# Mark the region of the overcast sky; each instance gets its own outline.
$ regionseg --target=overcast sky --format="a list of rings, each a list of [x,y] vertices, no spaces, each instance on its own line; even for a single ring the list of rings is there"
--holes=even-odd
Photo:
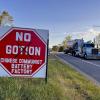
[[[20,27],[38,28],[43,29],[49,29],[50,35],[50,46],[61,43],[67,34],[73,34],[73,32],[83,32],[88,31],[88,29],[92,28],[93,25],[100,25],[100,0],[0,0],[0,12],[3,12],[1,11],[6,10],[13,16],[14,20],[14,25]],[[73,37],[75,38],[79,38],[77,37],[80,36],[74,33]],[[82,35],[86,34],[87,33],[82,33]],[[87,36],[89,35],[85,35],[85,37]]]

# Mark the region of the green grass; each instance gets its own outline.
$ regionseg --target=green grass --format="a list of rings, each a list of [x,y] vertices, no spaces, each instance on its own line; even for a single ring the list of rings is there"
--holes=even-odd
[[[48,76],[48,82],[46,85],[44,79],[35,79],[11,78],[0,78],[0,100],[100,100],[100,87],[95,86],[92,82],[88,80],[83,76],[81,75],[77,72],[71,68],[67,65],[59,61],[56,57],[52,56],[50,56],[49,59]]]

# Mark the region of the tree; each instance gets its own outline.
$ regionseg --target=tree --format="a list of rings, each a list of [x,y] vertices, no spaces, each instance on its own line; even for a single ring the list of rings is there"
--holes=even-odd
[[[8,24],[11,25],[13,20],[13,18],[7,11],[3,11],[0,16],[0,26],[4,26]]]
[[[59,47],[56,45],[52,47],[52,51],[58,51]]]
[[[72,37],[71,35],[67,35],[63,41],[62,43],[65,49],[67,46],[67,41],[70,41]]]
[[[58,52],[63,52],[64,51],[64,47],[62,46],[60,46]]]

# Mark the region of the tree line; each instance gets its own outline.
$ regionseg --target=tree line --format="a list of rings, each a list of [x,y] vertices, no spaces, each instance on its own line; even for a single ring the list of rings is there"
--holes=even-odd
[[[73,38],[72,37],[71,35],[67,35],[64,40],[63,40],[61,44],[55,45],[52,47],[52,51],[60,52],[64,51],[65,48],[67,48],[67,41],[69,41]]]

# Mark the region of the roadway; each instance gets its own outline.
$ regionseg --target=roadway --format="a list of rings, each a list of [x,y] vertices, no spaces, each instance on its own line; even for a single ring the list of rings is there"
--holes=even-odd
[[[100,60],[84,60],[83,58],[73,57],[73,56],[61,53],[57,53],[56,56],[57,56],[65,62],[70,64],[71,65],[76,69],[78,69],[78,71],[82,72],[87,76],[88,76],[100,84]]]

